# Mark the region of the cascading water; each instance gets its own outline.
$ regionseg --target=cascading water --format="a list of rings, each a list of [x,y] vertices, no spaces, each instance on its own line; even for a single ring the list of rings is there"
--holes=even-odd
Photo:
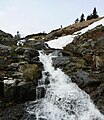
[[[71,78],[70,80],[60,69],[56,69],[56,71],[52,65],[52,59],[51,61],[52,56],[51,54],[49,55],[43,54],[45,53],[40,53],[40,61],[43,62],[44,66],[45,72],[49,72],[50,76],[49,77],[50,84],[46,85],[45,88],[47,88],[45,96],[36,106],[36,107],[28,108],[28,112],[36,115],[36,120],[104,120],[104,116],[96,109],[94,105],[90,99],[89,95],[88,95],[83,91],[74,83],[71,82]],[[44,78],[45,80],[45,77]]]

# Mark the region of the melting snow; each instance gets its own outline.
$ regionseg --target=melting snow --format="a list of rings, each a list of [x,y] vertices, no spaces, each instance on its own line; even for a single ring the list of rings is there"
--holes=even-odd
[[[72,35],[69,35],[61,37],[60,38],[48,41],[47,44],[52,48],[61,49],[65,46],[73,41],[73,39],[76,35],[74,34],[81,33],[82,34],[88,31],[89,30],[90,30],[96,27],[97,26],[102,24],[104,27],[104,19],[102,19],[100,20],[96,22],[95,22],[87,27],[81,30],[76,32]]]

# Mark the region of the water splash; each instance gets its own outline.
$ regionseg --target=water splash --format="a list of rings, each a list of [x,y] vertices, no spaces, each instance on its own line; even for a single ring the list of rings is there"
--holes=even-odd
[[[43,54],[45,53],[40,53],[40,59],[42,63],[43,61],[44,67],[46,72],[49,72],[50,76],[49,77],[50,83],[47,87],[45,98],[38,104],[37,105],[34,109],[30,109],[30,112],[36,114],[36,116],[37,120],[104,120],[104,116],[96,109],[94,105],[90,99],[89,95],[88,95],[83,91],[79,88],[78,87],[75,83],[72,83],[70,78],[63,73],[60,69],[55,70],[53,66],[52,68],[52,59],[51,61],[52,56],[51,54],[49,55]]]

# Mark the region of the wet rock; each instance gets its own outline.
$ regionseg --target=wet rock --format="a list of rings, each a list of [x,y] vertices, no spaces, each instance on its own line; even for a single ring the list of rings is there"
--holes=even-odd
[[[46,49],[45,43],[41,41],[39,42],[37,42],[31,46],[37,50],[41,50]]]
[[[4,94],[5,100],[8,101],[15,101],[16,103],[20,103],[28,101],[35,100],[36,98],[36,85],[33,83],[32,82],[18,81],[14,80],[16,81],[11,80],[13,81],[5,81]]]
[[[40,117],[39,120],[46,120],[48,119],[44,118]]]
[[[0,110],[4,108],[4,104],[3,101],[0,101]]]
[[[4,82],[2,81],[0,81],[0,96],[4,96]]]
[[[91,85],[97,84],[100,82],[95,79],[91,78],[90,74],[82,70],[79,70],[72,75],[73,76],[72,79],[73,82],[78,83],[76,84],[82,88],[88,85],[89,85],[93,84]]]
[[[46,91],[46,89],[44,87],[40,86],[39,86],[36,88],[37,92],[37,99],[39,99],[44,98]]]
[[[62,56],[58,57],[52,58],[54,68],[55,67],[56,68],[61,67],[61,68],[65,66],[66,64],[70,63],[69,57],[60,57]]]
[[[27,58],[31,58],[39,56],[39,52],[37,50],[30,48],[28,49],[26,49],[24,53],[24,57]]]
[[[28,116],[28,120],[36,120],[36,115],[35,114],[31,114]]]
[[[73,82],[77,83],[79,87],[88,93],[95,104],[102,113],[104,113],[104,108],[101,106],[104,106],[103,96],[104,96],[102,92],[101,93],[102,89],[101,85],[104,83],[104,46],[104,27],[102,26],[100,26],[85,33],[81,35],[76,36],[73,41],[73,42],[67,45],[63,48],[62,52],[64,56],[68,56],[73,59],[70,59],[70,63],[69,63],[64,66],[62,70],[70,77],[71,77]]]
[[[29,83],[19,83],[16,90],[16,95],[20,98],[16,98],[16,101],[22,103],[20,102],[33,101],[36,99],[36,86],[31,82]]]

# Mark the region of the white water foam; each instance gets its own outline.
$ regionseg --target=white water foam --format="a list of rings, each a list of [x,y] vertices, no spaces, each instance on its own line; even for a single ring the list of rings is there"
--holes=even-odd
[[[45,71],[50,73],[50,78],[49,76],[50,83],[47,87],[46,94],[44,99],[42,99],[41,103],[39,103],[36,109],[32,109],[31,108],[30,113],[34,114],[32,113],[36,114],[37,120],[41,120],[39,119],[46,120],[104,120],[104,116],[98,111],[90,99],[89,95],[88,95],[83,91],[79,88],[78,87],[76,84],[71,82],[71,78],[70,80],[60,69],[54,70],[54,68],[52,66],[52,59],[51,61],[52,55],[46,55],[42,53],[40,53],[40,59],[44,64]]]

